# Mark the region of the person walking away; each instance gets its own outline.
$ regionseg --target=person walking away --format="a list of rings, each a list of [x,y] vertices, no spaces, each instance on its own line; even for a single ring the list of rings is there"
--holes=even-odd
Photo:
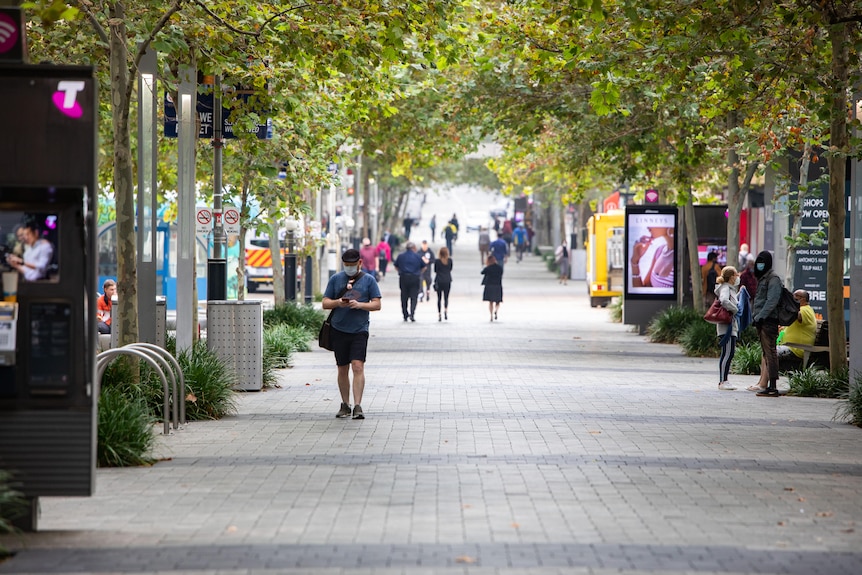
[[[373,276],[375,280],[379,280],[378,271],[378,252],[376,246],[372,246],[370,238],[365,237],[362,241],[362,246],[360,250],[360,258],[362,271]]]
[[[452,217],[449,221],[454,227],[455,238],[453,239],[457,240],[457,235],[459,231],[460,227],[458,218],[455,212]]]
[[[503,240],[506,242],[509,248],[508,253],[511,253],[511,246],[513,239],[513,227],[511,219],[507,219],[503,222],[501,231]]]
[[[112,298],[116,292],[116,282],[108,278],[103,285],[103,289],[104,293],[97,298],[97,314],[98,332],[101,334],[111,334],[112,308]]]
[[[523,223],[519,223],[513,233],[513,243],[514,243],[517,255],[517,262],[522,261],[523,255],[526,249],[527,243],[527,233]]]
[[[432,241],[435,237],[436,229],[436,214],[434,214],[431,219],[429,225]]]
[[[419,254],[422,258],[425,266],[420,278],[420,288],[419,297],[420,301],[430,301],[430,291],[432,283],[432,270],[435,257],[433,251],[429,246],[427,240],[423,240]]]
[[[483,267],[485,266],[487,255],[488,257],[491,242],[490,235],[486,226],[480,226],[479,240],[480,262]]]
[[[755,256],[752,254],[748,254],[745,261],[745,265],[740,273],[740,279],[741,285],[746,287],[747,293],[753,297],[756,293],[757,287],[757,279],[754,274]]]
[[[453,244],[455,239],[457,235],[457,229],[456,225],[450,222],[444,227],[442,234],[445,240],[446,246],[451,255],[453,252]]]
[[[748,258],[751,257],[752,262],[754,259],[754,255],[750,254],[749,247],[748,243],[742,243],[738,255],[738,270],[744,270],[747,264]]]
[[[504,267],[509,254],[509,249],[508,245],[503,237],[503,232],[501,231],[497,233],[497,238],[491,243],[489,249],[490,253],[495,259],[498,266]]]
[[[559,278],[558,282],[566,286],[569,274],[569,253],[567,247],[566,239],[563,239],[555,251],[555,261],[559,268]]]
[[[438,253],[438,258],[433,262],[435,275],[434,284],[437,295],[438,321],[442,321],[441,316],[441,298],[443,305],[442,311],[444,319],[448,320],[448,303],[452,280],[451,274],[453,267],[453,262],[449,255],[448,249],[442,246]]]
[[[332,310],[332,322],[331,340],[337,368],[337,382],[342,401],[336,417],[342,418],[365,419],[361,405],[365,384],[365,366],[370,323],[370,312],[381,310],[381,294],[376,280],[369,274],[362,273],[360,269],[360,253],[354,249],[347,249],[342,256],[343,270],[329,278],[324,295],[322,304],[323,310]],[[354,407],[350,408],[350,370],[353,374],[353,393]]]
[[[418,294],[420,287],[420,277],[424,267],[423,259],[416,253],[416,245],[412,242],[407,242],[405,250],[395,259],[394,266],[399,274],[399,285],[401,293],[401,304],[403,317],[405,322],[410,321],[415,323],[415,311],[417,304]]]
[[[704,302],[707,309],[711,306],[715,298],[715,286],[717,278],[721,273],[721,268],[717,261],[718,253],[714,251],[710,251],[707,257],[707,262],[701,267],[702,283],[702,292],[704,295]]]
[[[735,266],[725,266],[716,281],[715,295],[723,308],[730,312],[732,319],[731,323],[715,325],[721,351],[719,358],[719,390],[726,390],[731,391],[737,389],[728,380],[731,364],[735,353],[735,349],[739,334],[739,321],[736,316],[739,309],[738,295],[740,282],[740,278]]]
[[[490,321],[492,322],[498,318],[498,313],[500,304],[503,300],[503,289],[502,285],[503,267],[500,266],[495,256],[492,254],[488,256],[486,267],[481,271],[483,275],[482,285],[484,285],[483,296],[483,301],[489,302]]]
[[[403,226],[406,240],[410,240],[411,231],[414,224],[414,218],[408,212],[403,220]]]
[[[764,250],[759,253],[755,260],[755,275],[758,280],[757,289],[753,304],[753,310],[752,323],[757,330],[765,363],[765,373],[767,374],[766,387],[757,390],[757,395],[764,397],[778,397],[777,382],[779,369],[776,342],[778,334],[778,305],[782,290],[782,281],[773,269],[773,259],[771,253]]]
[[[388,266],[388,264],[391,260],[391,247],[385,237],[383,237],[376,247],[377,248],[378,262],[378,269],[380,273],[380,279],[386,278],[385,277]]]

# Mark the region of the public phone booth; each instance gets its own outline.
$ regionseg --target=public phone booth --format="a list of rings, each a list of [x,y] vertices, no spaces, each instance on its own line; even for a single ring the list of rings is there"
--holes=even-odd
[[[28,499],[28,513],[19,524],[23,529],[37,529],[39,496],[89,496],[94,490],[98,385],[95,379],[96,209],[97,92],[92,68],[10,64],[0,66],[0,212],[0,269],[3,279],[3,300],[0,304],[0,468],[11,474],[14,487]]]

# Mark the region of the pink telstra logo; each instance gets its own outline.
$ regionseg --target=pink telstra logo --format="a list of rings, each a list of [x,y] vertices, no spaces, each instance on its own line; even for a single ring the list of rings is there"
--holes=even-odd
[[[18,23],[10,17],[8,15],[0,13],[0,54],[7,52],[13,49],[17,43],[19,35]]]
[[[85,82],[81,81],[59,81],[57,88],[58,91],[53,94],[52,99],[54,104],[61,112],[70,117],[75,119],[80,118],[83,114],[83,109],[77,101],[77,94],[85,89]]]

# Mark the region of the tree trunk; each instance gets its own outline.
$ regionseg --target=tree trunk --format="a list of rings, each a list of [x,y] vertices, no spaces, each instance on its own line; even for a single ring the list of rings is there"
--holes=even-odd
[[[122,3],[112,3],[109,38],[110,46],[111,102],[113,138],[113,182],[116,202],[117,244],[117,259],[118,263],[117,278],[118,307],[113,326],[119,327],[119,346],[138,341],[136,256],[134,188],[130,138],[129,115],[130,103],[126,95],[129,81],[124,7]]]
[[[248,203],[251,181],[248,173],[244,173],[241,191],[240,213],[241,215],[240,220],[241,224],[239,237],[240,251],[236,270],[238,282],[238,301],[244,301],[246,293],[245,284],[246,273],[245,256],[246,237],[248,232],[247,224],[249,219],[248,215],[249,211]]]
[[[692,190],[689,184],[686,202],[684,206],[684,217],[688,250],[687,250],[691,272],[691,280],[693,296],[693,307],[701,313],[705,312],[704,305],[704,295],[702,292],[702,280],[698,255],[698,239]],[[680,290],[684,290],[684,280],[680,277]]]
[[[827,208],[829,213],[828,233],[827,280],[827,312],[829,321],[830,370],[835,373],[847,367],[846,333],[844,319],[844,298],[843,294],[845,207],[845,176],[848,145],[847,116],[848,109],[846,96],[849,81],[848,62],[848,23],[830,25],[829,32],[832,48],[832,64],[830,148],[832,152],[828,155],[829,173],[829,195]]]
[[[731,146],[728,151],[727,158],[727,163],[730,170],[728,185],[727,201],[728,207],[726,251],[727,257],[727,265],[735,265],[738,260],[740,241],[740,220],[742,201],[739,183],[739,158],[735,146]],[[729,133],[738,126],[737,111],[731,111],[727,118],[727,132]]]
[[[272,260],[272,270],[274,305],[278,306],[285,303],[285,283],[284,269],[282,263],[282,254],[280,242],[278,238],[279,232],[277,216],[270,217],[269,226],[269,243]],[[296,281],[294,276],[293,281]]]

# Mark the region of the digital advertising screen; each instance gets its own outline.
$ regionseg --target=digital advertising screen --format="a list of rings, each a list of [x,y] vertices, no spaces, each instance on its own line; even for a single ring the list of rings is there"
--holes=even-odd
[[[675,206],[626,206],[625,234],[626,288],[626,295],[642,299],[672,299],[676,297],[677,274],[677,246],[678,212]]]
[[[59,276],[58,240],[59,236],[59,214],[55,212],[12,210],[8,210],[0,208],[0,271],[17,273],[21,282],[56,281]]]

